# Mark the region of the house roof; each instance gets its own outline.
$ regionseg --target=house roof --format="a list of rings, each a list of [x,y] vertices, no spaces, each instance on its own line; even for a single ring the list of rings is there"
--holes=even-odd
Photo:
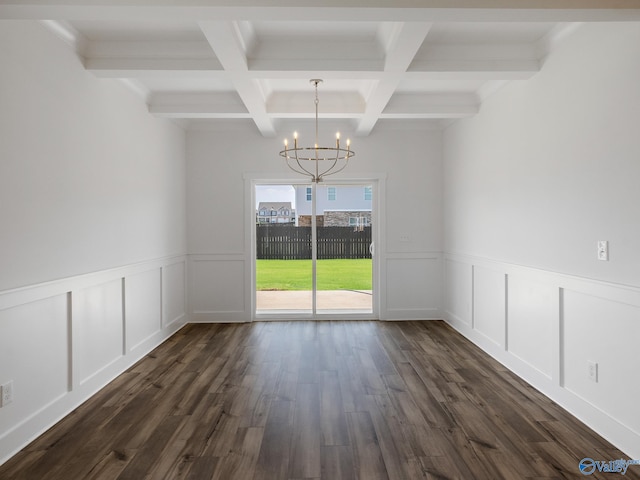
[[[291,212],[293,211],[291,207],[291,202],[260,202],[258,206],[258,210],[260,211],[264,209],[269,211],[274,210],[278,211],[283,210],[288,210]]]

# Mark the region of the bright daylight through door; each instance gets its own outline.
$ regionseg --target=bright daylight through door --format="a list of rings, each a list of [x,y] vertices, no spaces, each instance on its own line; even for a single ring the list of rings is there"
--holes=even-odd
[[[373,189],[370,184],[348,185],[321,184],[292,185],[257,185],[255,193],[256,203],[256,314],[284,313],[309,315],[336,314],[371,314],[373,310],[372,265],[372,219]],[[312,212],[312,199],[315,190],[316,196],[316,213]],[[315,220],[315,249],[312,241]]]

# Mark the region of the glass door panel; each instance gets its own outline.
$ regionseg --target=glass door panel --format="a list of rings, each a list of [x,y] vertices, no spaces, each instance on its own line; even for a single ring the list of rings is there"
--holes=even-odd
[[[256,314],[272,314],[277,313],[309,315],[313,313],[311,225],[298,225],[295,207],[297,187],[290,185],[257,185],[255,189],[256,207],[256,242],[255,263],[256,285]]]
[[[317,292],[316,309],[318,314],[332,314],[373,313],[372,271],[372,186],[367,184],[353,185],[338,185],[322,184],[317,186],[317,259],[316,274]]]

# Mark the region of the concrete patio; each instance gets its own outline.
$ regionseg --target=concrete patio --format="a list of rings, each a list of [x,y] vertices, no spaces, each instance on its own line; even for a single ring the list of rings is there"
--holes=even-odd
[[[370,312],[372,309],[372,292],[369,290],[354,291],[348,290],[317,291],[317,310],[355,310],[361,312]],[[312,291],[256,291],[256,304],[258,312],[297,310],[311,310],[312,302]]]

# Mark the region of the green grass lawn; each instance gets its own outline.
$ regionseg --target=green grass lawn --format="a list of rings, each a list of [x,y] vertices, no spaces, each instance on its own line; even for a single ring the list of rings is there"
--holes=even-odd
[[[372,259],[332,259],[330,260],[317,260],[317,290],[372,290]],[[256,260],[256,276],[257,290],[312,290],[311,272],[312,268],[312,260]]]

